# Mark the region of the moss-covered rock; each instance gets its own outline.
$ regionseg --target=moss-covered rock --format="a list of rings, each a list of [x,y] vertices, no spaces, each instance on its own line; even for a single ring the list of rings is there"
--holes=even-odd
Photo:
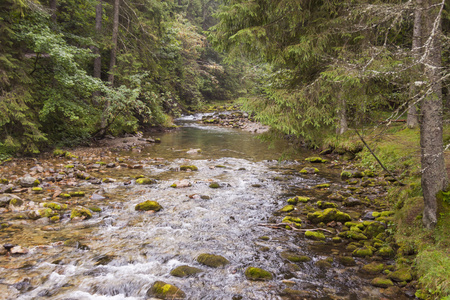
[[[41,187],[32,187],[32,192],[36,194],[42,193],[43,192],[43,188]]]
[[[367,240],[368,238],[363,234],[362,233],[350,230],[351,231],[344,231],[339,233],[339,237],[356,240]]]
[[[337,205],[335,203],[322,201],[317,201],[316,205],[321,209],[333,208],[337,208]]]
[[[145,185],[155,184],[156,182],[156,180],[155,179],[147,178],[140,178],[136,180],[136,184]]]
[[[293,225],[295,227],[300,228],[301,226],[301,222],[302,222],[300,218],[297,217],[287,216],[283,218],[282,223],[289,223]]]
[[[273,277],[273,275],[269,272],[263,269],[255,267],[248,267],[245,272],[245,275],[248,280],[258,281],[262,281],[271,280]]]
[[[177,287],[173,285],[160,281],[156,281],[152,286],[147,292],[147,297],[155,297],[161,299],[182,299],[186,297],[185,293]]]
[[[376,287],[386,288],[394,285],[392,281],[390,279],[382,277],[376,277],[371,281],[371,285],[375,286]]]
[[[230,263],[225,257],[218,255],[204,253],[199,255],[196,260],[201,264],[211,267],[215,268],[224,266]]]
[[[98,212],[98,213],[102,211],[102,209],[100,207],[96,206],[90,206],[89,209],[93,212]]]
[[[310,199],[309,197],[299,196],[295,196],[297,197],[290,198],[287,200],[288,204],[295,205],[299,203],[307,203]]]
[[[55,215],[55,214],[52,209],[48,208],[46,208],[38,210],[39,215],[43,218],[46,217],[50,218],[51,217]]]
[[[321,157],[310,157],[308,158],[307,158],[304,160],[312,163],[324,163],[328,162],[328,160],[320,158]]]
[[[284,206],[281,210],[280,208],[280,212],[285,213],[291,212],[291,211],[295,210],[295,206],[293,205],[288,205]]]
[[[359,248],[353,251],[352,255],[358,257],[369,257],[373,256],[373,252],[370,248],[366,247],[361,247],[363,248]]]
[[[136,211],[158,211],[162,209],[162,207],[158,202],[154,201],[147,200],[136,205],[135,208]]]
[[[315,264],[317,267],[327,269],[332,268],[332,258],[331,261],[327,259],[322,259],[324,260],[319,260],[315,262]]]
[[[90,219],[92,216],[92,212],[87,208],[79,206],[72,209],[70,217],[71,219],[75,218],[79,218]]]
[[[195,275],[202,272],[204,271],[198,268],[192,267],[191,267],[187,265],[183,265],[173,269],[170,273],[171,275],[177,277],[187,277]]]
[[[362,272],[367,273],[373,275],[381,273],[384,269],[384,264],[382,263],[373,262],[368,264],[367,264],[362,267]]]
[[[393,257],[395,255],[395,251],[389,246],[384,246],[380,248],[379,248],[376,254],[382,257],[387,258]]]
[[[307,216],[308,220],[315,224],[322,222],[326,223],[329,222],[333,221],[340,222],[345,223],[343,222],[351,221],[351,217],[347,214],[342,212],[335,208],[329,208],[322,211],[318,211],[313,213],[309,213]]]
[[[413,278],[411,273],[408,268],[403,268],[389,274],[389,278],[396,282],[410,282]]]
[[[65,156],[66,152],[66,151],[60,149],[56,149],[55,151],[54,149],[53,155],[56,157],[60,157]]]
[[[305,233],[305,237],[309,239],[316,240],[325,240],[326,237],[325,236],[322,232],[318,231],[306,231]]]
[[[304,168],[298,172],[302,173],[300,174],[314,174],[319,172],[320,171],[316,168],[304,167],[306,168]]]
[[[216,182],[212,182],[209,186],[211,188],[215,189],[220,188],[220,184]]]
[[[346,256],[340,256],[338,259],[338,260],[342,265],[347,266],[354,266],[356,265],[356,261],[352,258],[354,257]]]
[[[49,208],[53,210],[60,210],[67,209],[67,205],[63,205],[55,202],[45,202],[43,205],[44,207]]]
[[[198,167],[197,167],[193,165],[182,165],[181,167],[180,165],[180,170],[184,171],[189,170],[194,171],[198,171]]]
[[[382,224],[378,222],[371,222],[369,225],[368,223],[366,227],[364,230],[364,234],[370,238],[375,237],[381,233],[383,233],[385,230],[385,226]]]
[[[312,259],[307,256],[302,256],[297,254],[297,253],[290,251],[284,251],[280,253],[280,255],[282,258],[292,262],[308,262]]]
[[[324,184],[319,184],[315,186],[316,189],[329,188],[330,186],[330,184],[326,183],[322,183]]]

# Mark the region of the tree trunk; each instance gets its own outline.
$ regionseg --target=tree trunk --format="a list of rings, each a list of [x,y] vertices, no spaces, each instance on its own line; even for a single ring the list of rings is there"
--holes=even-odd
[[[109,84],[112,88],[114,85],[114,75],[116,64],[117,46],[118,36],[119,18],[119,14],[120,0],[114,0],[113,26],[112,37],[112,45],[110,57],[109,75],[108,78]],[[102,117],[101,126],[102,130],[101,135],[103,135],[106,133],[105,130],[107,126],[110,103],[107,99],[104,109]]]
[[[339,117],[339,126],[337,129],[337,134],[341,135],[345,133],[348,129],[347,117],[346,106],[346,102],[344,98],[343,100],[341,93],[339,93],[338,96],[340,104],[340,109],[338,113]]]
[[[412,53],[414,60],[418,61],[422,52],[422,16],[423,0],[416,0],[416,5],[414,19],[414,23],[412,45]],[[409,128],[413,128],[417,127],[418,123],[418,119],[417,110],[414,98],[416,94],[417,90],[414,83],[415,80],[413,79],[410,84],[410,100],[411,102],[408,109],[407,120],[407,125]]]
[[[93,47],[93,52],[96,56],[94,60],[94,67],[93,74],[94,78],[97,78],[101,80],[101,58],[100,51],[98,47]],[[96,19],[95,28],[97,40],[98,41],[101,34],[102,24],[102,0],[99,0],[99,2],[96,7]],[[93,93],[94,99],[93,98],[94,105],[98,105],[98,103],[96,99],[96,97],[100,96],[100,91],[96,91]]]
[[[114,84],[114,73],[116,65],[117,45],[118,38],[119,16],[119,10],[120,0],[114,0],[114,8],[113,23],[112,42],[111,55],[110,60],[109,75],[108,80],[110,85],[113,86]]]
[[[424,204],[423,223],[426,228],[430,229],[434,228],[437,222],[437,203],[436,194],[447,186],[447,180],[448,182],[443,153],[442,87],[441,78],[441,66],[442,62],[441,55],[441,17],[443,6],[442,0],[425,0],[424,12],[423,16],[424,22],[424,35],[427,39],[424,44],[424,72],[431,89],[431,92],[426,95],[422,103],[421,110],[422,115],[420,140],[421,148],[422,177],[421,181],[423,190]]]
[[[49,3],[50,8],[51,12],[51,18],[54,24],[55,23],[56,25],[57,19],[56,13],[57,9],[57,0],[50,0]]]

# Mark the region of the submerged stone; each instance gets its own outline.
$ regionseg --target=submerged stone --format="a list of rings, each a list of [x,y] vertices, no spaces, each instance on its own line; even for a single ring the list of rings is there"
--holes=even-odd
[[[170,272],[171,275],[177,277],[188,277],[202,272],[204,271],[198,268],[192,267],[191,267],[187,265],[182,265],[184,266],[180,266],[174,269]]]
[[[166,283],[162,281],[156,281],[152,286],[147,292],[147,296],[150,297],[155,297],[161,299],[182,299],[186,297],[185,293],[177,287],[173,285]]]
[[[316,168],[315,168],[306,167],[304,168],[300,171],[298,171],[302,174],[314,174],[319,172],[320,171]]]
[[[154,201],[147,200],[147,201],[140,203],[135,206],[135,210],[138,211],[150,211],[150,210],[154,211],[158,211],[162,209],[162,207],[158,202]]]
[[[220,188],[220,187],[219,183],[215,182],[212,182],[209,186],[209,187],[214,189],[219,188]]]
[[[280,255],[281,257],[292,262],[307,262],[312,261],[310,260],[312,259],[307,256],[301,256],[291,251],[284,251],[280,253]]]
[[[198,167],[197,167],[193,165],[182,165],[184,166],[180,166],[180,170],[183,171],[189,170],[194,171],[198,171]]]
[[[263,269],[254,267],[248,267],[245,272],[245,275],[248,280],[261,281],[271,280],[273,277],[273,275],[269,272]]]
[[[196,260],[201,264],[211,267],[215,268],[224,266],[230,263],[225,257],[218,255],[204,253],[199,255]]]

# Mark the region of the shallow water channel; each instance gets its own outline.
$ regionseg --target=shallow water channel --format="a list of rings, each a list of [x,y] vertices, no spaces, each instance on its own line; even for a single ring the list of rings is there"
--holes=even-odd
[[[303,160],[312,153],[292,151],[285,142],[279,141],[272,147],[255,138],[254,134],[232,129],[197,124],[192,117],[178,120],[183,126],[179,130],[152,136],[161,138],[161,143],[142,148],[140,152],[128,151],[117,153],[117,157],[143,165],[142,169],[117,168],[103,169],[94,176],[114,179],[97,186],[86,182],[66,187],[67,189],[85,191],[87,197],[79,200],[82,204],[95,203],[103,210],[88,220],[74,222],[64,215],[58,224],[14,219],[12,214],[0,215],[10,226],[1,232],[2,242],[22,245],[31,249],[27,255],[3,256],[0,260],[0,299],[149,299],[146,293],[155,281],[163,281],[174,285],[184,291],[187,299],[380,299],[380,293],[358,274],[359,265],[347,267],[334,260],[331,268],[322,268],[315,262],[340,255],[341,248],[329,239],[324,242],[307,240],[302,233],[259,226],[271,222],[280,222],[283,217],[273,213],[285,206],[289,196],[306,194],[314,197],[312,186],[330,181],[340,185],[339,170],[329,170],[326,165],[320,166],[318,175],[301,175],[298,170],[310,165]],[[212,268],[199,264],[195,259],[201,252],[225,256],[231,263],[223,268]],[[261,282],[247,280],[243,273],[248,266],[260,267],[274,274],[273,280]],[[182,278],[171,276],[169,272],[181,264],[201,268],[203,272],[192,277]],[[157,213],[135,212],[135,205],[146,200],[155,200],[164,208]],[[287,250],[313,258],[308,262],[293,264],[279,255]],[[138,185],[133,182],[137,174],[156,179],[157,183],[150,185]],[[199,171],[192,172],[178,171],[180,165],[196,165]],[[192,185],[184,188],[171,188],[171,184],[181,180]],[[96,192],[106,199],[97,200],[88,198]],[[208,186],[212,182],[218,182],[221,188],[213,189]],[[37,202],[46,195],[31,195]],[[290,295],[283,292],[287,288],[298,292]],[[287,151],[289,160],[279,160]],[[198,154],[190,149],[202,149]]]

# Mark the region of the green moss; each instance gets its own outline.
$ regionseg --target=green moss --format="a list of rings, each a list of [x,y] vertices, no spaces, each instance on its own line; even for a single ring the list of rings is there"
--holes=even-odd
[[[392,281],[389,279],[382,277],[376,277],[378,278],[374,278],[371,282],[371,286],[372,285],[376,287],[386,288],[394,285]]]
[[[182,165],[184,166],[180,166],[180,170],[184,171],[189,170],[194,171],[198,171],[198,167],[197,167],[193,165]]]
[[[315,186],[316,189],[329,188],[330,186],[330,184],[326,183],[322,184],[319,184]]]
[[[18,206],[22,206],[23,202],[23,200],[16,198],[14,198],[10,200],[9,204],[13,206],[20,207]]]
[[[59,196],[63,198],[71,198],[71,195],[66,193],[61,193]]]
[[[348,171],[345,171],[341,172],[341,178],[344,179],[350,178],[352,177],[352,173]]]
[[[396,282],[408,282],[412,280],[413,278],[411,273],[408,268],[403,268],[389,274],[389,278]]]
[[[170,187],[175,188],[177,188],[177,184],[173,183],[174,184],[170,185]]]
[[[69,195],[72,197],[83,197],[85,196],[85,192],[81,191],[76,191],[72,192],[69,192]]]
[[[314,174],[319,172],[319,169],[315,168],[311,168],[307,167],[308,168],[303,168],[303,169],[299,171],[299,173],[304,174]]]
[[[35,193],[40,193],[44,190],[40,187],[32,187],[32,191]]]
[[[382,263],[372,262],[372,263],[364,265],[362,268],[362,271],[369,274],[373,275],[381,273],[384,269],[384,264]]]
[[[333,221],[341,222],[344,223],[348,221],[351,221],[351,217],[347,214],[340,211],[335,208],[329,208],[322,211],[318,211],[313,213],[308,213],[307,217],[312,223],[316,224],[321,222],[325,222],[325,223]]]
[[[301,262],[308,262],[312,259],[307,256],[301,256],[294,252],[290,251],[284,251],[280,253],[280,256],[284,259],[289,260],[289,261],[298,263]]]
[[[70,165],[65,165],[64,168],[69,169],[73,169],[74,167],[74,165],[72,164],[68,164]]]
[[[293,205],[288,205],[284,206],[281,210],[280,208],[280,212],[285,213],[291,212],[291,211],[295,210],[295,206]]]
[[[369,257],[373,256],[373,252],[370,248],[364,247],[357,249],[353,251],[352,255],[358,257]]]
[[[380,217],[388,217],[394,215],[395,212],[393,211],[383,211],[382,213],[381,211]]]
[[[302,203],[307,203],[310,199],[309,197],[299,196],[295,196],[297,197],[290,198],[287,200],[288,204],[297,205],[295,204]]]
[[[55,215],[55,213],[51,210],[53,209],[47,208],[43,209],[40,209],[38,212],[41,217],[51,217]]]
[[[333,208],[337,208],[337,205],[335,203],[329,202],[319,201],[316,203],[317,205],[320,209]]]
[[[269,272],[263,269],[254,267],[248,267],[245,272],[245,275],[248,280],[258,281],[262,281],[271,280],[273,277],[273,275]]]
[[[156,281],[152,286],[147,292],[147,296],[151,298],[154,297],[161,299],[182,299],[186,297],[185,293],[175,286],[161,281]]]
[[[79,218],[89,219],[92,217],[92,213],[88,208],[82,207],[81,206],[72,209],[70,217],[72,219],[76,217]]]
[[[66,152],[66,151],[58,149],[56,149],[55,151],[54,149],[53,155],[57,157],[65,156]]]
[[[305,237],[309,239],[316,240],[325,240],[326,237],[325,236],[322,232],[318,231],[306,231],[305,233]]]
[[[62,208],[61,204],[53,202],[48,202],[50,203],[44,203],[43,206],[47,208],[49,208],[53,210],[61,210]]]
[[[382,257],[388,258],[389,257],[393,257],[395,254],[394,250],[389,246],[385,246],[378,249],[377,254],[378,255]]]
[[[354,266],[356,265],[356,261],[352,258],[354,257],[346,256],[340,256],[338,259],[341,264],[345,266]]]
[[[52,216],[50,219],[51,222],[55,223],[59,221],[60,220],[60,216]]]
[[[182,266],[180,266],[174,269],[170,272],[171,275],[177,277],[188,277],[202,272],[204,271],[198,268],[192,267],[185,265]]]
[[[90,206],[89,209],[93,212],[100,212],[103,210],[97,206]]]
[[[339,237],[333,237],[332,239],[333,243],[341,243],[342,241],[343,240]]]
[[[298,228],[302,227],[301,226],[301,222],[302,222],[300,218],[297,217],[287,216],[283,218],[282,223],[289,223]]]
[[[219,183],[215,182],[213,182],[208,186],[211,188],[215,189],[220,188],[220,187]]]
[[[270,240],[271,239],[267,236],[260,236],[258,239],[266,241]]]
[[[215,268],[224,266],[230,263],[225,257],[218,255],[204,253],[199,255],[196,260],[201,264]]]
[[[362,230],[363,230],[365,225],[363,224],[365,223],[353,222],[345,222],[344,226],[345,224],[345,226],[350,228],[355,226],[356,227]]]
[[[144,185],[155,184],[156,182],[156,180],[155,179],[145,178],[140,178],[136,180],[136,184]]]
[[[320,268],[324,268],[327,269],[332,268],[332,266],[331,262],[326,259],[322,260],[315,261],[317,262],[314,264]]]
[[[158,211],[162,209],[162,207],[158,202],[154,201],[146,200],[148,201],[142,202],[140,203],[135,206],[135,210],[138,211],[150,211],[150,210],[154,211]]]
[[[353,231],[349,230],[351,231],[344,231],[339,233],[339,237],[356,240],[360,241],[361,240],[367,240],[368,238],[363,234],[359,232]]]
[[[308,158],[307,158],[304,160],[312,163],[324,163],[328,162],[328,160],[320,158],[321,157],[310,157]]]
[[[8,184],[9,182],[9,180],[5,178],[1,178],[0,180],[0,184]]]

